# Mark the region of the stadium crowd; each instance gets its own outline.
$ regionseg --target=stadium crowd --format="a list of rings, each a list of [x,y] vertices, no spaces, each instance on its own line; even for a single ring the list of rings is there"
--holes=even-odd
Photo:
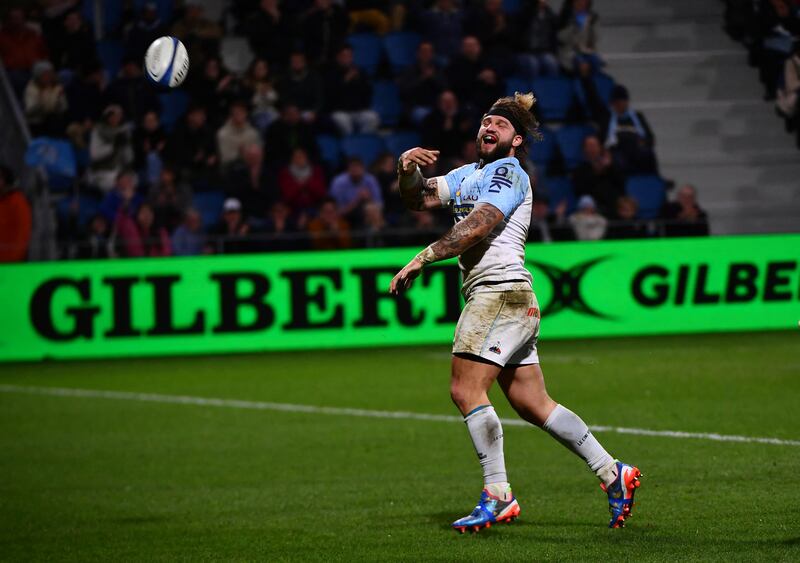
[[[741,42],[748,49],[749,63],[758,68],[759,78],[765,89],[764,99],[770,101],[774,100],[776,112],[784,121],[786,131],[795,134],[797,147],[800,147],[800,0],[726,0],[726,29],[731,37]]]
[[[446,228],[450,219],[443,213],[404,211],[397,190],[395,168],[397,153],[416,144],[441,150],[437,168],[423,171],[430,177],[476,159],[474,138],[481,115],[497,97],[534,85],[543,135],[524,163],[536,185],[530,239],[540,241],[707,235],[709,224],[692,185],[675,189],[673,201],[667,201],[654,149],[655,137],[644,115],[636,110],[625,87],[603,73],[603,55],[597,51],[597,18],[590,0],[566,0],[557,8],[546,1],[388,0],[232,0],[221,21],[208,18],[200,2],[121,2],[125,9],[105,39],[98,42],[84,4],[76,0],[42,0],[32,6],[6,8],[0,30],[0,57],[20,100],[32,135],[54,148],[67,146],[77,172],[51,191],[58,197],[59,238],[63,257],[153,256],[426,244]],[[143,53],[154,38],[169,34],[179,37],[188,49],[192,69],[179,92],[159,92],[142,74]],[[244,73],[231,72],[222,62],[223,37],[243,37],[253,57]],[[0,194],[0,217],[15,212],[7,203],[14,179],[4,173]],[[109,45],[117,48],[118,59],[108,55]]]

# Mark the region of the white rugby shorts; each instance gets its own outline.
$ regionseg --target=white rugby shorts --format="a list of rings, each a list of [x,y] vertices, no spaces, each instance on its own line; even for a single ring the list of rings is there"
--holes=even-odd
[[[537,342],[539,333],[540,317],[539,305],[534,293],[529,287],[525,289],[516,289],[509,291],[483,289],[470,295],[462,312],[456,328],[453,346],[453,354],[463,353],[478,356],[501,366],[539,364]]]

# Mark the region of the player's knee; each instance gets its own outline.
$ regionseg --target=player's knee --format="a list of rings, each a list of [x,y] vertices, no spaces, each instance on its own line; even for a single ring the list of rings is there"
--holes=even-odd
[[[473,399],[470,392],[463,384],[456,380],[452,380],[450,387],[450,395],[453,402],[462,412],[469,407]]]

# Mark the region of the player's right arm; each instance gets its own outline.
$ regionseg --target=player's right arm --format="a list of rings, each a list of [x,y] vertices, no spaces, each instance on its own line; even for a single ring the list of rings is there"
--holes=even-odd
[[[399,193],[404,204],[408,209],[419,211],[438,208],[448,205],[450,198],[450,191],[444,177],[424,178],[421,173],[419,167],[435,163],[439,154],[439,150],[431,150],[415,147],[403,153],[398,160]]]

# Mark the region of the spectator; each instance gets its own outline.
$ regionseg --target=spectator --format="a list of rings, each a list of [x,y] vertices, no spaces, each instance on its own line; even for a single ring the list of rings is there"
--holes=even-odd
[[[483,52],[494,68],[504,75],[510,74],[514,69],[513,61],[514,57],[513,47],[515,32],[514,27],[503,11],[502,0],[483,0],[481,4],[468,11],[464,21],[464,35],[476,37],[483,48]]]
[[[800,38],[794,44],[792,55],[785,60],[784,67],[784,84],[777,91],[776,107],[780,114],[792,123],[793,123],[798,114],[798,102],[800,91]]]
[[[241,147],[239,157],[229,165],[226,184],[226,191],[228,196],[239,201],[245,216],[251,219],[263,220],[271,204],[278,199],[274,169],[270,169],[264,161],[264,153],[262,147],[254,142]]]
[[[92,123],[100,117],[103,106],[104,94],[106,89],[105,72],[102,66],[98,63],[94,62],[82,66],[77,76],[72,79],[66,89],[68,112],[68,121],[72,123],[80,123],[88,131]]]
[[[336,56],[336,62],[329,72],[326,85],[327,103],[332,118],[342,134],[349,135],[357,130],[362,133],[372,133],[376,131],[380,122],[379,114],[370,108],[371,104],[372,88],[368,79],[355,65],[353,59],[353,49],[349,46],[345,46],[339,50]]]
[[[610,215],[614,212],[618,198],[624,195],[625,177],[614,161],[609,150],[602,145],[598,137],[594,135],[588,135],[583,142],[583,148],[584,162],[577,167],[573,173],[572,178],[575,193],[579,196],[590,196],[599,207],[602,213]]]
[[[301,113],[297,105],[290,100],[282,104],[280,117],[270,125],[265,134],[265,145],[266,157],[271,163],[284,164],[289,161],[292,152],[297,148],[303,148],[313,159],[317,154],[317,144],[311,126],[302,120]]]
[[[561,19],[557,36],[559,45],[558,58],[563,69],[567,72],[575,72],[580,63],[587,63],[594,73],[603,65],[603,61],[596,52],[597,38],[596,26],[597,14],[591,10],[591,0],[565,0],[562,10]]]
[[[316,208],[322,199],[326,197],[326,185],[321,167],[311,162],[306,151],[298,146],[292,153],[290,162],[279,170],[278,181],[282,201],[288,205],[292,213],[297,214],[309,211]]]
[[[38,61],[33,68],[33,75],[25,89],[24,100],[26,117],[33,136],[63,136],[66,124],[66,112],[68,108],[67,99],[63,87],[54,71],[53,65],[48,61]]]
[[[577,206],[577,211],[570,216],[568,220],[573,229],[576,239],[580,241],[588,241],[599,240],[604,238],[608,223],[607,219],[600,214],[597,209],[593,198],[589,195],[584,195],[579,200]]]
[[[228,113],[231,103],[243,94],[234,75],[223,67],[219,57],[212,55],[205,60],[202,73],[195,77],[191,78],[187,87],[193,102],[205,106],[207,114],[212,116],[212,127],[218,127],[221,123],[222,117]]]
[[[309,123],[315,122],[324,105],[323,86],[322,80],[318,73],[308,67],[306,56],[300,52],[294,52],[289,58],[289,71],[280,88],[282,98],[297,106],[301,112],[303,120]]]
[[[182,224],[176,228],[172,236],[171,241],[174,256],[197,256],[205,253],[206,245],[206,238],[202,228],[202,218],[196,209],[188,208],[185,213]]]
[[[128,52],[139,59],[142,60],[150,44],[156,39],[167,34],[167,30],[158,13],[158,6],[156,2],[145,2],[139,15],[127,31],[127,35],[126,44]]]
[[[11,169],[0,164],[0,263],[19,262],[26,260],[32,232],[32,219],[31,208],[25,196],[15,185],[15,177]]]
[[[647,227],[646,223],[638,218],[638,203],[634,198],[627,196],[618,198],[616,206],[616,212],[608,228],[606,238],[611,239],[633,239],[644,238],[648,236]]]
[[[471,111],[477,115],[484,111],[496,100],[503,95],[503,85],[496,70],[483,55],[481,44],[475,36],[465,36],[462,42],[461,53],[453,58],[446,70],[446,76],[459,101]]]
[[[130,127],[124,123],[124,113],[121,107],[117,105],[109,105],[104,109],[101,121],[97,123],[91,132],[89,149],[90,163],[88,180],[91,185],[103,191],[107,191],[112,188],[120,172],[133,163],[134,157]]]
[[[168,256],[172,255],[170,239],[166,230],[155,223],[155,215],[151,206],[144,202],[137,211],[134,219],[128,214],[121,212],[116,217],[115,228],[122,255],[126,257],[147,257]]]
[[[556,55],[558,48],[557,34],[558,30],[558,19],[547,0],[537,0],[527,4],[521,16],[523,32],[521,36],[521,51],[517,58],[520,74],[530,79],[542,75],[556,75],[559,71],[559,65]]]
[[[397,159],[390,152],[385,152],[377,158],[372,168],[372,172],[379,184],[381,189],[382,198],[384,205],[383,212],[388,222],[392,225],[397,225],[403,218],[407,211],[399,194],[399,187],[397,171]]]
[[[367,202],[383,203],[380,187],[376,178],[365,170],[364,164],[359,157],[351,157],[348,162],[346,171],[335,177],[331,183],[330,194],[338,208],[338,213],[350,223],[360,226],[363,222],[362,209]]]
[[[342,6],[329,0],[314,0],[312,6],[305,14],[300,23],[305,51],[309,57],[314,63],[322,65],[332,62],[336,52],[344,43],[349,23],[348,15]]]
[[[247,239],[250,232],[250,226],[245,220],[242,211],[242,206],[240,201],[234,198],[227,198],[223,204],[223,212],[221,221],[208,232],[212,236],[217,253],[230,254],[244,253],[249,251],[251,246]]]
[[[440,94],[436,109],[425,118],[421,126],[423,146],[434,148],[440,151],[440,159],[444,160],[456,158],[460,154],[463,144],[474,136],[474,125],[469,116],[460,110],[458,100],[452,91],[446,90]]]
[[[78,242],[75,257],[79,259],[105,259],[110,258],[116,255],[109,222],[103,214],[99,213],[92,218]]]
[[[400,96],[406,107],[407,112],[414,123],[419,123],[430,113],[437,102],[437,98],[446,87],[446,83],[435,61],[435,54],[432,42],[424,41],[418,45],[415,64],[402,73],[398,81]]]
[[[708,236],[710,232],[707,215],[705,211],[698,205],[696,190],[692,185],[687,184],[677,189],[675,201],[666,203],[661,213],[664,223],[665,236],[674,237],[685,237]]]
[[[612,91],[610,101],[610,110],[604,110],[602,121],[602,132],[605,146],[611,149],[613,157],[622,171],[627,174],[658,174],[658,168],[654,149],[655,139],[648,122],[642,113],[633,110],[630,106],[628,89],[621,85],[615,85]]]
[[[161,169],[158,182],[152,185],[148,193],[148,201],[154,211],[157,224],[162,225],[171,233],[181,223],[185,213],[191,204],[192,194],[190,186],[180,181],[175,170],[171,166],[166,166]]]
[[[180,39],[187,48],[189,59],[196,68],[202,68],[207,57],[219,52],[220,40],[223,33],[222,28],[216,23],[205,17],[203,3],[197,0],[187,0],[185,4],[184,16],[172,26],[172,34]]]
[[[120,172],[117,176],[114,189],[107,194],[103,200],[100,207],[100,212],[110,223],[114,222],[120,213],[124,213],[133,218],[143,200],[142,196],[137,193],[137,188],[138,176],[131,170],[127,169]]]
[[[757,59],[759,67],[760,78],[765,88],[764,100],[774,100],[786,59],[791,56],[793,49],[793,41],[800,36],[800,17],[797,6],[792,6],[789,0],[769,0],[763,3],[759,12],[759,23],[761,40]]]
[[[372,201],[364,204],[364,247],[371,248],[385,247],[387,244],[386,237],[387,223],[380,205]]]
[[[131,56],[126,56],[123,60],[119,77],[111,82],[106,92],[107,103],[119,105],[123,110],[125,115],[133,122],[140,122],[146,113],[150,111],[160,113],[161,105],[154,88],[143,75],[142,61]]]
[[[284,68],[293,42],[291,24],[286,14],[282,11],[278,0],[261,0],[257,8],[247,19],[245,29],[251,49],[257,57],[265,59],[274,66]]]
[[[133,142],[136,169],[144,171],[146,182],[149,186],[156,183],[164,162],[164,152],[166,144],[166,134],[160,123],[158,115],[154,112],[147,112],[142,120],[141,126],[134,131]]]
[[[299,250],[303,248],[303,243],[297,235],[298,224],[292,217],[291,211],[288,205],[282,201],[276,201],[271,207],[263,227],[262,232],[266,237],[263,248],[270,251],[286,251]]]
[[[216,136],[220,162],[224,166],[235,160],[239,155],[242,147],[253,144],[261,145],[261,139],[256,129],[248,122],[248,109],[246,103],[238,101],[231,104],[228,121],[217,131]]]
[[[168,140],[166,148],[166,159],[175,166],[180,176],[188,181],[195,187],[203,187],[208,184],[209,177],[213,178],[216,174],[217,161],[215,133],[207,122],[207,113],[203,106],[193,104],[189,108],[185,117],[177,124]]]
[[[37,61],[47,59],[49,55],[47,48],[40,32],[26,21],[25,11],[21,8],[11,8],[6,13],[0,32],[0,56],[8,74],[15,91],[19,97],[30,78],[30,70]]]
[[[57,50],[53,48],[54,61],[59,69],[69,69],[76,70],[87,64],[95,63],[98,59],[94,38],[90,29],[77,10],[73,10],[66,13],[63,20],[62,27],[56,39]]]
[[[317,250],[328,250],[347,249],[352,247],[352,243],[350,235],[350,224],[338,213],[336,203],[333,199],[327,198],[321,204],[318,216],[308,222],[308,231],[311,237],[313,248]]]
[[[531,222],[529,230],[528,239],[531,242],[550,242],[574,240],[574,233],[570,225],[566,219],[567,201],[563,200],[557,204],[554,212],[550,212],[549,199],[545,196],[538,196],[533,199]]]
[[[276,106],[279,96],[269,73],[269,65],[265,59],[255,59],[251,64],[247,72],[244,82],[247,97],[253,110],[252,115],[253,122],[258,131],[263,134],[267,128],[278,116]]]
[[[432,43],[435,51],[441,59],[440,63],[447,64],[452,56],[457,54],[461,46],[463,14],[455,0],[436,0],[431,9],[427,11],[422,19],[422,24],[425,40]]]

